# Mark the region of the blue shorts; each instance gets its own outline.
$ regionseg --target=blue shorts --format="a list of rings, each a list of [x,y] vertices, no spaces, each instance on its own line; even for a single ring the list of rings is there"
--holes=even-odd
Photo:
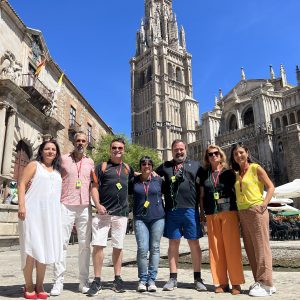
[[[172,240],[176,240],[181,238],[183,235],[185,239],[192,240],[196,240],[202,237],[203,235],[200,222],[199,210],[191,208],[178,208],[174,210],[170,210],[166,211],[164,237]]]

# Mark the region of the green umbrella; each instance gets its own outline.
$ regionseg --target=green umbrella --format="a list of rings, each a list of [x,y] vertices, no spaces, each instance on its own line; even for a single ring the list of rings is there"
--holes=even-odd
[[[277,214],[277,215],[286,216],[291,216],[298,215],[300,214],[300,210],[296,210],[294,211],[284,211]]]

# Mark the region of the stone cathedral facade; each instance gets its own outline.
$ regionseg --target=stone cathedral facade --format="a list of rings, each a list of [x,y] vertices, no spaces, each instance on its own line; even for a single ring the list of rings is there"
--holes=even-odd
[[[145,15],[141,22],[141,26],[136,36],[136,54],[130,61],[131,67],[131,103],[132,125],[132,141],[158,150],[164,160],[171,159],[171,144],[174,139],[182,139],[189,143],[196,142],[196,129],[199,124],[199,112],[198,103],[193,97],[193,93],[191,69],[191,55],[187,50],[184,29],[182,25],[179,31],[175,13],[172,8],[172,0],[145,0]]]

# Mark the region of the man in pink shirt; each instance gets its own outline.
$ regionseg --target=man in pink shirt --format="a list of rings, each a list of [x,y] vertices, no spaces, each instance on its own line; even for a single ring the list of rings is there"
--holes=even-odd
[[[89,273],[90,253],[91,231],[91,210],[90,201],[91,189],[97,189],[97,185],[91,187],[91,176],[94,169],[94,164],[93,160],[87,157],[84,152],[87,146],[87,135],[83,132],[79,132],[74,135],[74,150],[70,153],[66,154],[62,156],[62,189],[61,204],[63,235],[63,239],[64,261],[60,263],[55,264],[54,269],[54,273],[55,281],[52,289],[50,293],[51,296],[58,296],[63,289],[64,273],[66,269],[66,253],[74,223],[76,224],[79,248],[78,262],[79,268],[79,291],[83,293],[87,292],[89,288]]]

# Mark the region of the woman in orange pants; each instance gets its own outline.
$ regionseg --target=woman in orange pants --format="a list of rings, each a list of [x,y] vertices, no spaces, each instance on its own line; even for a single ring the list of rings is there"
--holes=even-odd
[[[201,219],[202,222],[207,221],[210,261],[211,271],[214,283],[216,287],[215,292],[218,293],[229,292],[229,279],[232,285],[231,294],[236,295],[241,293],[240,285],[245,282],[243,272],[238,214],[234,189],[235,175],[232,170],[227,169],[226,157],[224,152],[217,145],[209,145],[206,151],[204,160],[206,168],[201,179],[200,197]]]

